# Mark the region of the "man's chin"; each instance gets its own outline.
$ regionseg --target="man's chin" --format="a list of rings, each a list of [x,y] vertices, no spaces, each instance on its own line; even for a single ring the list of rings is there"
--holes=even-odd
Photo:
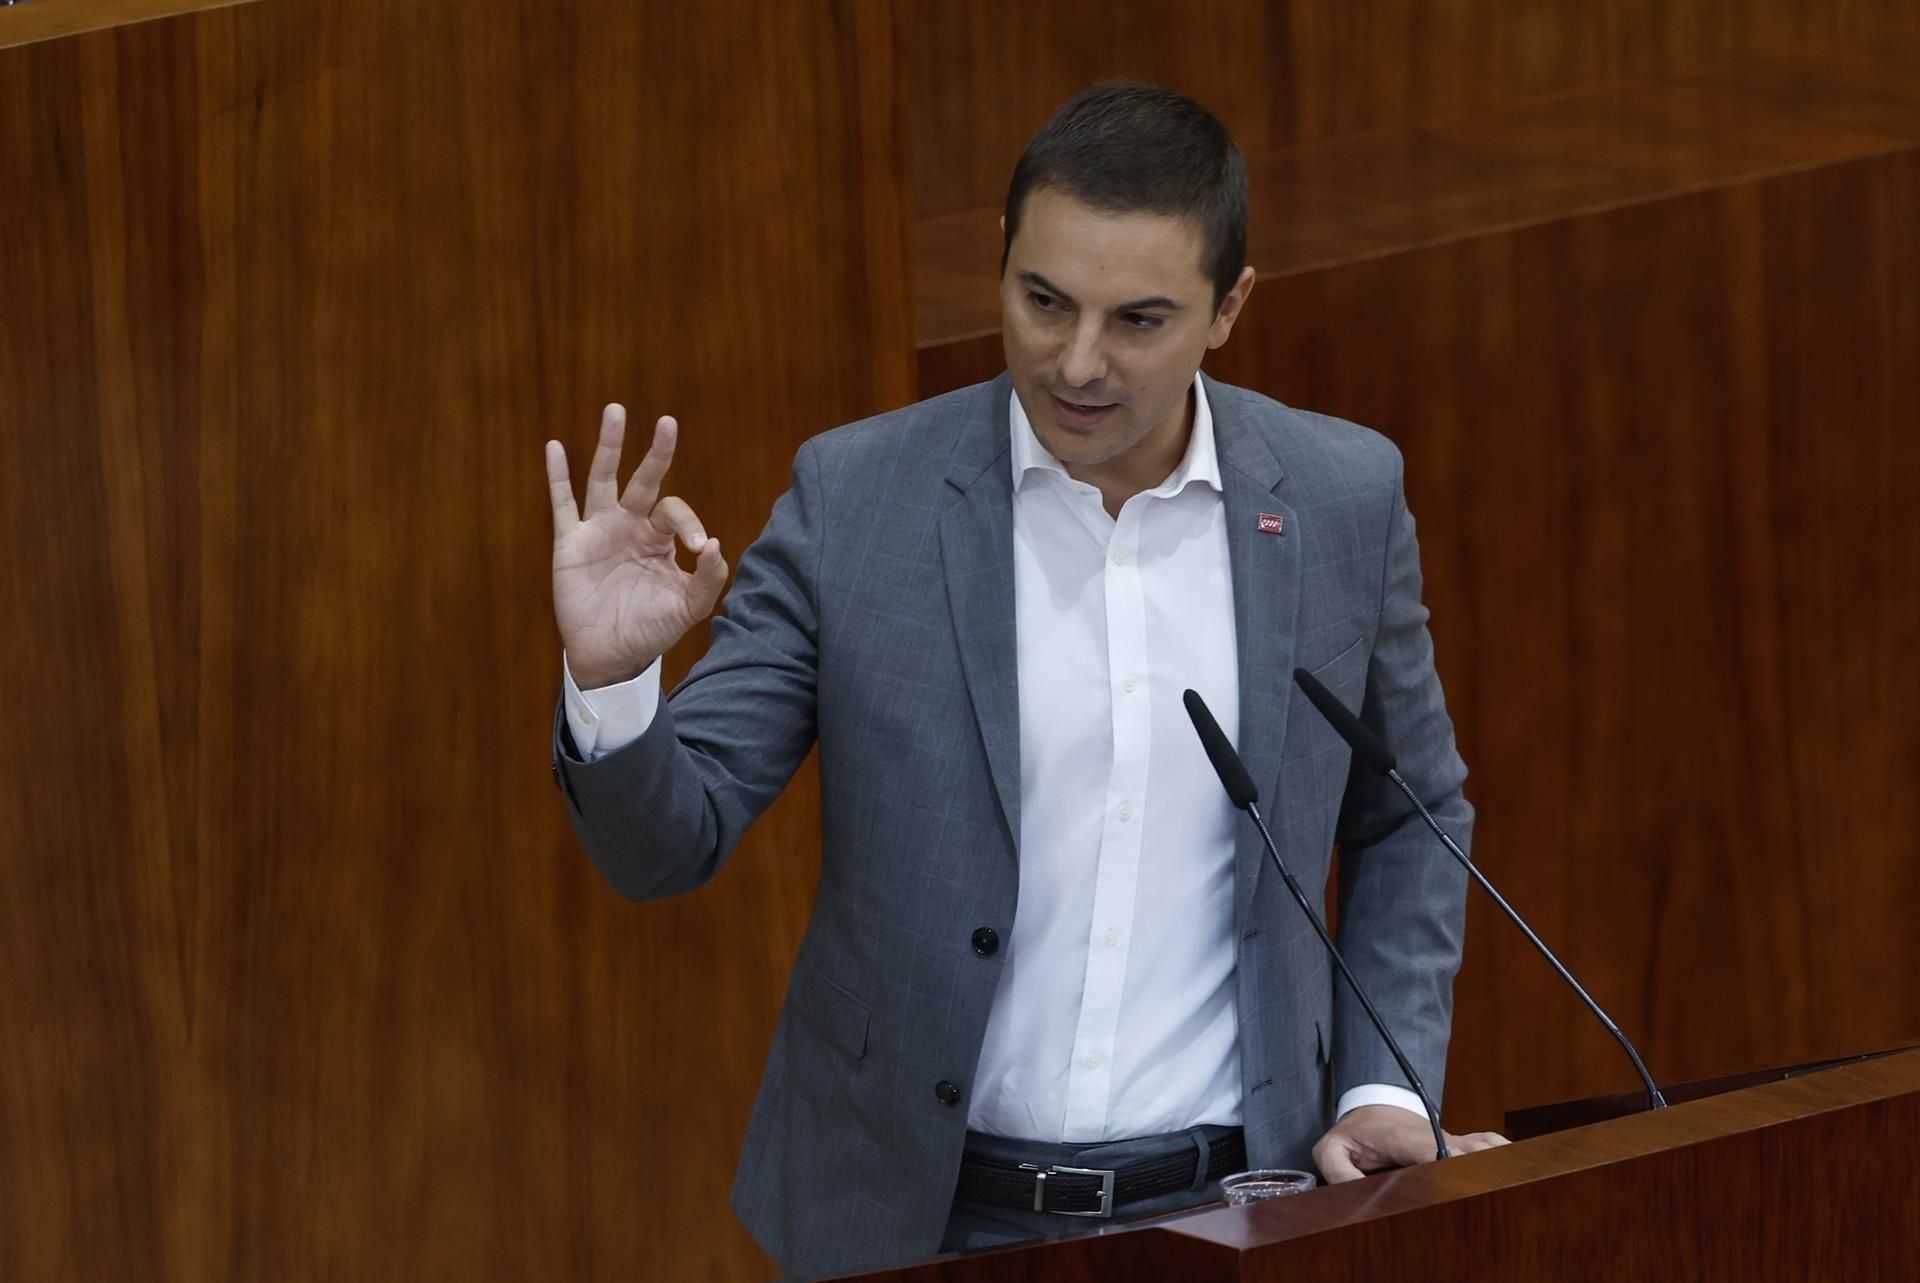
[[[1104,436],[1096,438],[1064,431],[1055,426],[1040,434],[1041,443],[1053,457],[1067,467],[1092,467],[1108,462],[1116,452],[1111,447],[1110,440]]]

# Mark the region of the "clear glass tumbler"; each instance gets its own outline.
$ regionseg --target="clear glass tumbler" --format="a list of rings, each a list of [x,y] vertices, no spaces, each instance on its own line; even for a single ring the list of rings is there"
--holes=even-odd
[[[1316,1178],[1312,1173],[1285,1169],[1257,1169],[1224,1177],[1220,1182],[1225,1200],[1232,1207],[1267,1199],[1304,1193],[1315,1188]]]

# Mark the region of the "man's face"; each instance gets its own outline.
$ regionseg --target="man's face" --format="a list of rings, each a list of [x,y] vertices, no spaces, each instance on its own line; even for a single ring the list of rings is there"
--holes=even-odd
[[[1028,193],[1001,283],[1005,353],[1013,383],[1040,443],[1082,480],[1125,479],[1141,489],[1157,485],[1176,465],[1185,446],[1189,389],[1205,351],[1224,342],[1253,279],[1249,268],[1215,314],[1212,283],[1203,269],[1204,231],[1186,218],[1139,212],[1101,212],[1051,188]]]

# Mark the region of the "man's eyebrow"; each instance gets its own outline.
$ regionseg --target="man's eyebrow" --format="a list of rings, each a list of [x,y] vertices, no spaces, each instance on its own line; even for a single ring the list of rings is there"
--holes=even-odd
[[[1184,304],[1164,296],[1156,296],[1123,304],[1114,309],[1115,314],[1154,310],[1177,311],[1184,309]],[[1025,270],[1016,273],[1021,281],[1037,289],[1071,303],[1075,301],[1070,294],[1056,286],[1039,273]]]

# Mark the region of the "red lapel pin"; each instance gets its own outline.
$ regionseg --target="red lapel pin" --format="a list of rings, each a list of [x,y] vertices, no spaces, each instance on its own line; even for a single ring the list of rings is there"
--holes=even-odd
[[[1258,516],[1258,528],[1260,532],[1269,534],[1284,535],[1284,523],[1282,515],[1262,512]]]

